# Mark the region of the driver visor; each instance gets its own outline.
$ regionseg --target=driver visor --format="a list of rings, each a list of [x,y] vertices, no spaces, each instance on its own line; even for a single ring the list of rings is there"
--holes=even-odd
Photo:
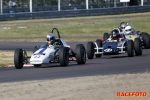
[[[131,29],[127,29],[129,30],[125,30],[127,31],[131,31]]]
[[[47,38],[47,41],[50,41],[50,38]]]

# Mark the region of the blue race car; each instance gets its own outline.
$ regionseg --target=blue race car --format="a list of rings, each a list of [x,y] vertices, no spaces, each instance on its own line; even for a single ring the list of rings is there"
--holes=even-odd
[[[124,53],[127,53],[128,57],[133,57],[134,55],[134,51],[136,55],[142,55],[142,47],[140,38],[135,38],[135,40],[134,41],[130,39],[130,40],[126,38],[125,38],[124,34],[120,34],[120,32],[118,28],[114,28],[116,29],[113,29],[111,33],[109,38],[105,41],[103,42],[99,39],[96,40],[96,42],[88,42],[87,47],[87,55],[88,59],[93,59],[94,55],[97,57],[97,58],[102,56],[102,54],[105,55],[116,55]]]

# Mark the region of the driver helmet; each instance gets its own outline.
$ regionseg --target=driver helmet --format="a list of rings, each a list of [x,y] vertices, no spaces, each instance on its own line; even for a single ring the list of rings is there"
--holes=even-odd
[[[111,33],[111,37],[114,39],[116,39],[117,38],[119,34],[119,30],[117,29],[113,29]]]
[[[126,24],[127,23],[124,23],[120,25],[120,30],[123,31],[125,30]]]
[[[53,33],[51,33],[47,35],[46,38],[47,42],[52,45],[53,45],[53,44],[55,41],[55,37]]]
[[[125,34],[131,34],[132,32],[132,27],[130,26],[126,26],[125,29]]]

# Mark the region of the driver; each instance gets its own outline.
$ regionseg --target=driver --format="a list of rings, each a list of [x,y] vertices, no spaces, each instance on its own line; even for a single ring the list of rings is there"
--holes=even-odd
[[[127,35],[133,35],[134,34],[133,30],[131,26],[127,26],[126,25],[124,34]]]
[[[53,45],[55,41],[55,37],[53,33],[51,33],[47,35],[46,38],[48,45]]]
[[[121,33],[123,34],[125,30],[125,27],[129,24],[125,22],[123,23],[119,26],[119,28]]]
[[[113,29],[111,32],[111,38],[114,40],[119,40],[117,39],[121,38],[121,36],[119,32],[119,29]]]

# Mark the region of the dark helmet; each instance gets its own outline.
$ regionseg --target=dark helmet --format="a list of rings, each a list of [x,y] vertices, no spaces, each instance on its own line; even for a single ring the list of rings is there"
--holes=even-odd
[[[111,37],[113,38],[117,38],[119,35],[120,34],[118,29],[113,29],[111,32]]]
[[[53,33],[51,33],[47,35],[46,38],[47,41],[51,41],[50,42],[52,46],[55,41],[55,37]]]

